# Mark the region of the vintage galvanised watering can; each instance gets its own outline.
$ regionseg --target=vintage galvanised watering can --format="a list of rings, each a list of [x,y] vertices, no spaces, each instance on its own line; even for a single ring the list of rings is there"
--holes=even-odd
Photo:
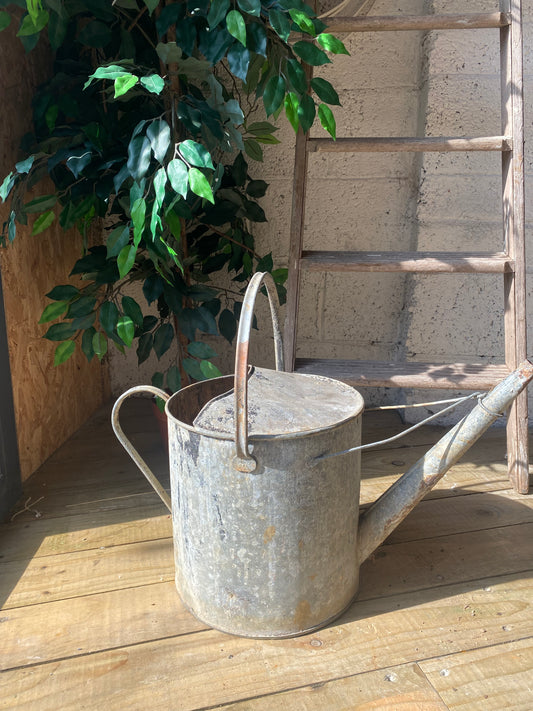
[[[358,591],[359,566],[516,397],[533,377],[533,365],[527,360],[494,389],[363,514],[359,517],[360,451],[343,452],[359,444],[363,399],[356,390],[338,381],[322,377],[283,372],[282,346],[277,317],[277,297],[271,276],[258,273],[252,278],[244,300],[238,335],[235,375],[194,383],[171,396],[152,386],[132,387],[117,400],[113,412],[114,432],[172,512],[177,589],[185,605],[202,621],[225,632],[251,637],[278,638],[304,634],[331,622],[349,606]],[[118,421],[120,405],[129,395],[145,391],[165,399],[169,434],[171,499],[124,435]],[[266,286],[273,320],[277,370],[248,367],[248,349],[255,297],[262,283]]]

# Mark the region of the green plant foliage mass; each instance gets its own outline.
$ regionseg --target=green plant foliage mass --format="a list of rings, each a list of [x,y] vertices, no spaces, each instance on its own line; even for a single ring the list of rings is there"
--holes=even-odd
[[[166,373],[156,372],[152,382],[173,392],[187,382],[216,376],[215,353],[202,336],[220,334],[231,343],[236,333],[242,295],[253,271],[271,271],[283,301],[286,270],[273,268],[272,254],[257,255],[252,226],[267,219],[258,201],[265,195],[267,184],[250,176],[249,161],[262,161],[263,146],[278,143],[273,122],[284,111],[294,130],[309,130],[317,115],[325,129],[335,137],[335,120],[329,106],[340,103],[335,89],[324,79],[309,80],[309,67],[330,63],[332,54],[346,53],[344,46],[301,0],[95,0],[0,0],[0,31],[12,28],[29,52],[44,34],[54,53],[53,76],[37,90],[33,102],[33,134],[24,140],[24,157],[0,184],[0,199],[9,202],[9,213],[1,234],[2,245],[15,239],[17,223],[32,223],[32,233],[39,236],[56,223],[66,230],[77,226],[84,238],[84,250],[70,274],[82,276],[81,286],[56,285],[39,322],[51,324],[44,337],[58,342],[54,361],[57,366],[72,356],[78,343],[88,360],[104,358],[110,347],[135,349],[140,364],[154,352],[159,359],[174,346],[176,357]],[[26,194],[48,176],[54,188],[28,201]],[[142,285],[143,304],[130,295],[133,281]],[[258,103],[263,105],[267,120],[257,117]],[[90,240],[93,225],[104,239]]]

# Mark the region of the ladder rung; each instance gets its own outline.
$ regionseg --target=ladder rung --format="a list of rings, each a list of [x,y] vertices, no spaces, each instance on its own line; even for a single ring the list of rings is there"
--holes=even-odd
[[[502,252],[495,253],[427,252],[380,252],[324,251],[303,251],[300,264],[302,270],[325,272],[399,272],[428,273],[512,273],[514,269],[514,261],[506,254]]]
[[[406,16],[372,16],[350,17],[332,17],[327,19],[328,30],[335,33],[416,30],[442,30],[498,28],[510,25],[511,21],[508,13],[494,12],[496,13],[479,13],[436,15]]]
[[[456,364],[400,363],[387,363],[381,362],[296,358],[295,372],[330,377],[360,387],[399,387],[480,390],[490,389],[509,374],[507,365]]]
[[[486,137],[456,138],[446,137],[349,137],[333,139],[323,138],[309,138],[307,142],[307,151],[312,152],[455,152],[478,151],[493,151],[506,152],[512,150],[512,139],[506,136],[490,136]]]

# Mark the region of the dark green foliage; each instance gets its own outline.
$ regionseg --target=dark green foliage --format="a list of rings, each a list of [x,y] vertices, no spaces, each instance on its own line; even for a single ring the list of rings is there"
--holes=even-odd
[[[110,342],[120,350],[135,346],[140,364],[154,352],[159,359],[175,345],[175,361],[166,373],[155,373],[153,382],[174,392],[189,378],[204,379],[220,374],[211,361],[217,354],[201,337],[220,334],[231,343],[236,335],[241,297],[254,270],[272,271],[283,302],[286,270],[273,270],[272,255],[256,254],[252,226],[267,219],[257,200],[264,196],[269,185],[250,176],[248,160],[262,161],[263,146],[278,143],[275,126],[268,121],[249,121],[257,101],[262,101],[267,115],[277,117],[283,108],[294,130],[310,128],[318,111],[323,127],[334,137],[336,124],[328,104],[339,104],[338,95],[326,79],[316,78],[309,82],[306,66],[329,63],[328,53],[346,53],[343,43],[325,32],[325,26],[301,0],[178,0],[164,3],[157,0],[86,0],[82,2],[28,1],[17,34],[29,52],[44,32],[56,56],[52,78],[37,90],[33,103],[34,134],[24,139],[25,156],[0,183],[0,200],[11,199],[11,212],[0,236],[2,245],[14,240],[17,222],[32,225],[32,234],[41,236],[56,220],[63,229],[79,228],[86,247],[70,273],[83,277],[79,288],[62,284],[52,289],[40,323],[54,322],[44,336],[59,343],[55,356],[56,365],[71,357],[77,341],[88,360],[105,357]],[[1,1],[0,31],[8,27],[24,1]],[[105,218],[105,243],[89,247],[88,227]],[[48,176],[55,188],[27,202],[24,194]],[[140,283],[146,304],[138,303],[127,291],[134,282]],[[307,39],[288,44],[290,31],[304,32]],[[219,286],[214,279],[222,271],[226,275]],[[143,313],[148,304],[157,315]]]

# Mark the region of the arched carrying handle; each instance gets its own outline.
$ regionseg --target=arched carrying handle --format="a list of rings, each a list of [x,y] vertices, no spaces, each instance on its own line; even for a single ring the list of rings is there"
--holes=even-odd
[[[133,387],[128,390],[119,397],[115,403],[112,412],[112,427],[118,439],[127,452],[147,479],[168,509],[172,512],[171,500],[165,490],[161,485],[144,460],[133,446],[129,439],[126,437],[119,423],[119,414],[120,408],[124,401],[131,395],[143,392],[148,392],[161,398],[166,401],[171,397],[165,392],[153,386],[142,385]]]
[[[250,453],[248,447],[248,359],[250,334],[253,320],[253,311],[257,294],[262,284],[266,287],[272,319],[274,338],[276,371],[284,371],[283,345],[278,317],[279,302],[274,281],[271,275],[267,272],[258,272],[252,277],[246,292],[242,307],[237,337],[235,369],[235,397],[236,431],[235,439],[236,449],[236,455],[233,461],[234,468],[243,472],[253,472],[257,466],[256,460]]]

